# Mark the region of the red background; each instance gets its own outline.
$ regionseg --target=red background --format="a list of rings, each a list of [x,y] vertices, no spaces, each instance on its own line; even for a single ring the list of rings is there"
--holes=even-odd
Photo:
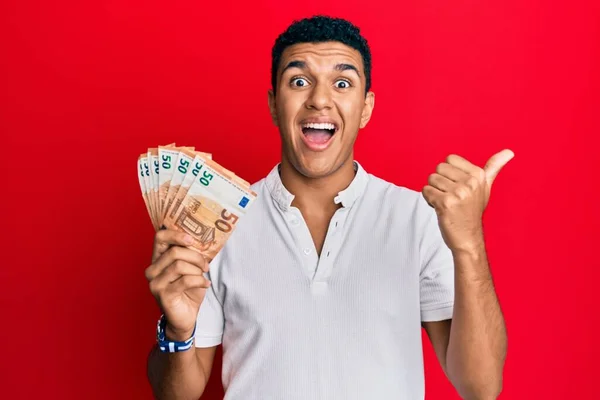
[[[508,327],[509,347],[502,399],[595,399],[599,368],[597,287],[599,262],[595,254],[600,216],[596,201],[599,160],[597,136],[600,132],[600,3],[596,1],[404,2],[393,5],[389,1],[284,2],[272,0],[251,3],[115,1],[82,2],[6,0],[0,5],[0,124],[3,174],[2,209],[3,234],[0,276],[1,327],[0,399],[143,399],[151,396],[145,375],[146,355],[153,343],[158,311],[142,273],[150,258],[153,232],[140,194],[135,168],[137,155],[146,148],[174,141],[212,152],[216,160],[252,182],[264,176],[279,159],[279,142],[277,130],[271,125],[267,105],[271,46],[277,34],[294,19],[322,12],[347,17],[361,27],[373,49],[373,85],[377,102],[371,123],[359,136],[355,155],[370,173],[419,191],[429,175],[448,153],[457,153],[482,166],[494,152],[510,147],[517,155],[499,175],[485,219],[489,256]],[[427,399],[457,399],[437,364],[429,344],[425,343]],[[220,398],[220,361],[214,370],[206,399]]]

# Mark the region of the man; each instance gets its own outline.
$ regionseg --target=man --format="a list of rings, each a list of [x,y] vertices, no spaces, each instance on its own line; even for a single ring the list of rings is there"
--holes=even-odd
[[[370,90],[371,51],[358,29],[345,20],[316,17],[293,23],[277,40],[273,48],[272,88],[268,96],[272,118],[281,133],[282,162],[252,188],[259,197],[209,267],[201,255],[187,248],[189,237],[165,229],[156,235],[152,264],[145,274],[164,314],[160,328],[165,350],[154,349],[149,360],[149,378],[156,396],[161,399],[197,399],[203,392],[210,374],[217,345],[223,343],[223,382],[226,399],[424,399],[421,327],[425,329],[446,375],[464,399],[495,399],[500,392],[506,347],[506,332],[486,259],[481,220],[495,175],[513,156],[509,150],[496,154],[483,169],[454,154],[438,166],[421,193],[393,185],[367,173],[353,158],[353,146],[359,130],[368,124],[374,107],[374,95]]]

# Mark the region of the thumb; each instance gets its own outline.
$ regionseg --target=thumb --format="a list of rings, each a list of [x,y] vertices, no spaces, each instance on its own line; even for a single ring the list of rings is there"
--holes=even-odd
[[[487,180],[490,186],[492,184],[500,170],[514,157],[514,153],[510,149],[505,149],[494,155],[488,160],[484,168]]]

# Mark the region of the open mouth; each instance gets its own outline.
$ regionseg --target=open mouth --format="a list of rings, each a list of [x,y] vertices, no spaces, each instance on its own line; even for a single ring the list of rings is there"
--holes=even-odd
[[[301,125],[303,133],[307,141],[316,144],[325,144],[331,139],[338,129],[337,125],[333,123],[327,122],[322,122],[318,123],[304,123]]]

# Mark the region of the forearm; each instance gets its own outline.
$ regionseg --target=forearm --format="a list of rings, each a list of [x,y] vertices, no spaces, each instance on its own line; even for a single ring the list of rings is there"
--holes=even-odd
[[[454,310],[446,359],[447,375],[462,397],[466,399],[496,399],[502,388],[502,376],[505,357],[507,340],[504,320],[495,291],[484,248],[473,252],[454,254],[455,270],[455,297]]]
[[[174,353],[162,353],[156,345],[150,353],[148,361],[148,376],[155,398],[162,400],[183,400],[190,399],[197,400],[203,393],[208,380],[201,363],[195,353],[195,348],[186,351]]]

